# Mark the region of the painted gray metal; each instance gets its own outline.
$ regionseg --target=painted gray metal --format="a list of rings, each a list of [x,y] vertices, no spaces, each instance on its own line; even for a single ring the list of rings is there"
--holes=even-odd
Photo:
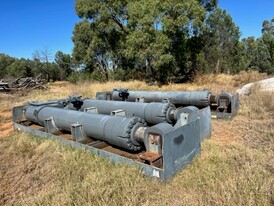
[[[86,98],[87,99],[80,99],[83,103],[83,104],[80,110],[92,110],[88,112],[97,112],[95,113],[109,114],[115,110],[121,109],[125,111],[130,116],[137,116],[144,119],[148,124],[152,125],[163,122],[167,122],[170,123],[170,111],[174,112],[173,113],[174,124],[176,124],[177,120],[181,120],[180,115],[183,113],[191,114],[186,116],[187,120],[186,123],[190,122],[198,118],[200,119],[200,135],[202,140],[211,136],[211,114],[209,106],[203,109],[199,109],[194,106],[180,107],[176,109],[172,104],[168,103],[142,103],[134,102],[114,101],[98,100]],[[66,108],[75,109],[73,104],[69,103]],[[179,122],[180,126],[183,125]]]
[[[130,101],[145,102],[169,102],[173,103],[176,107],[185,106],[195,106],[201,108],[208,106],[210,106],[211,112],[211,117],[221,119],[229,119],[235,116],[239,109],[239,94],[233,95],[229,93],[221,93],[216,96],[212,95],[209,91],[186,91],[182,92],[154,91],[129,91],[126,89],[113,89],[113,91],[99,92],[96,93],[96,99],[105,100],[111,100],[120,101],[122,100],[132,102]]]
[[[173,91],[128,91],[128,96],[126,100],[127,101],[132,102],[136,101],[136,99],[140,98],[144,98],[145,102],[161,102],[165,99],[170,99],[173,104],[178,105],[184,105],[203,106],[207,106],[211,105],[209,100],[210,96],[211,95],[209,91],[179,91],[181,92]],[[115,90],[112,93],[112,99],[116,101],[122,101],[122,99],[119,94],[119,91]]]
[[[170,116],[170,111],[172,111],[173,109],[175,122],[180,119],[180,113],[192,113],[188,117],[187,123],[199,118],[200,120],[200,126],[201,140],[211,137],[211,119],[210,106],[200,110],[196,107],[192,106],[185,107],[176,109],[171,103],[142,103],[134,102],[114,101],[98,100],[86,98],[81,100],[83,104],[80,110],[82,111],[89,108],[96,108],[96,112],[103,114],[110,114],[112,111],[121,109],[126,111],[127,115],[132,116],[137,116],[144,119],[148,124],[152,125],[164,122],[171,123]],[[74,109],[73,104],[69,104],[66,108]]]
[[[210,138],[211,136],[212,127],[211,126],[211,113],[210,108],[209,106],[205,108],[198,111],[198,113],[192,113],[193,116],[192,119],[193,122],[196,118],[195,115],[197,115],[197,117],[200,121],[200,125],[199,123],[200,129],[200,137],[201,141],[207,138]]]
[[[223,119],[229,119],[235,116],[237,113],[239,109],[239,94],[238,94],[231,96],[231,101],[229,107],[230,105],[230,110],[229,112],[225,112],[211,111],[211,114],[212,118]]]
[[[82,98],[83,104],[80,110],[83,111],[88,108],[90,108],[95,107],[100,114],[105,114],[110,115],[112,111],[119,110],[125,110],[127,114],[126,115],[139,117],[143,119],[149,124],[157,124],[163,122],[165,122],[172,123],[172,122],[169,116],[170,114],[171,109],[176,109],[174,105],[170,103],[143,103],[131,102],[117,101],[113,101],[97,100],[88,98],[84,98],[83,100]],[[73,104],[69,104],[67,109],[74,109]]]
[[[203,109],[200,109],[200,110],[193,106],[189,106],[181,109],[180,117],[181,117],[174,127],[178,128],[179,127],[180,127],[197,119],[201,120],[200,121],[199,123],[200,131],[200,140],[202,141],[207,138],[210,138],[211,136],[211,115],[210,108],[209,106]]]
[[[195,120],[177,129],[172,131],[164,136],[163,143],[163,160],[164,164],[163,166],[165,178],[169,178],[173,176],[178,170],[182,168],[182,165],[185,165],[191,162],[192,159],[198,154],[200,154],[201,150],[200,131],[199,120]],[[191,140],[188,139],[191,138]]]
[[[160,180],[164,180],[170,178],[175,175],[176,172],[186,166],[186,164],[190,163],[194,157],[200,154],[201,150],[200,137],[199,133],[200,127],[200,120],[198,119],[188,123],[185,125],[178,128],[170,129],[166,132],[163,132],[163,146],[162,150],[163,158],[163,168],[159,168],[149,165],[112,153],[87,145],[77,142],[65,139],[65,138],[31,128],[20,123],[21,121],[24,122],[26,113],[25,111],[26,107],[25,106],[13,107],[13,112],[14,128],[15,130],[27,132],[42,138],[48,138],[56,140],[70,146],[87,150],[92,152],[102,157],[107,158],[117,163],[124,163],[139,166],[145,175],[158,178]],[[164,128],[168,125],[164,125],[158,128]],[[77,111],[71,111],[74,113]]]
[[[141,144],[132,140],[134,140],[134,133],[137,128],[145,125],[145,121],[142,118],[132,117],[113,116],[98,114],[93,114],[85,112],[81,112],[52,107],[50,106],[35,106],[29,105],[26,109],[25,116],[27,120],[37,123],[43,126],[46,119],[52,118],[56,127],[66,131],[71,131],[71,125],[77,123],[83,125],[83,130],[85,134],[91,137],[105,141],[113,145],[124,148],[128,150],[132,150],[136,151],[142,148]]]
[[[18,123],[14,123],[14,129],[17,131],[22,131],[36,136],[41,138],[52,139],[60,142],[64,144],[65,145],[80,149],[83,149],[91,152],[104,158],[106,158],[114,162],[115,163],[123,163],[132,165],[139,166],[143,172],[143,173],[149,177],[153,177],[154,176],[162,180],[164,180],[165,175],[163,169],[154,167],[146,164],[141,163],[125,157],[106,151],[87,145],[79,143],[74,141],[68,140],[62,137],[58,136],[38,130],[36,130]]]

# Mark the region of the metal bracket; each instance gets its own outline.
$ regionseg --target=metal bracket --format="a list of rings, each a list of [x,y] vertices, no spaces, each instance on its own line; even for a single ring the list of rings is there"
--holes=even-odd
[[[173,103],[172,98],[164,98],[162,101],[162,103],[172,103],[172,101]]]
[[[145,98],[143,97],[138,97],[135,99],[135,103],[136,102],[144,103],[145,102]]]
[[[117,91],[118,92],[118,96],[123,99],[122,100],[122,101],[126,101],[129,95],[128,90],[129,89],[119,88],[115,88],[117,89],[113,89],[113,91]]]
[[[144,143],[146,148],[146,152],[140,155],[139,157],[141,161],[150,165],[158,167],[162,167],[163,163],[163,156],[162,158],[163,152],[163,139],[162,139],[164,135],[174,129],[170,124],[164,123],[160,123],[145,130],[144,139]]]
[[[17,106],[19,107],[14,107],[13,110],[13,121],[15,122],[19,122],[25,120],[26,120],[25,115],[25,106]]]
[[[161,135],[152,133],[148,133],[148,134],[145,140],[146,150],[160,155],[162,154],[162,139]]]
[[[185,113],[181,113],[180,116],[179,120],[177,120],[177,123],[173,126],[176,128],[182,127],[182,126],[186,125],[189,121],[189,114]]]
[[[139,155],[139,157],[143,163],[151,165],[157,167],[161,167],[163,162],[162,155],[159,155],[158,153],[147,151],[149,152],[142,153],[144,154]]]
[[[97,92],[96,95],[96,99],[99,100],[112,100],[112,92],[108,92],[110,91],[106,92]]]
[[[113,110],[115,111],[111,111],[110,115],[113,116],[126,116],[127,114],[125,110]]]
[[[90,140],[91,139],[87,137],[83,129],[83,125],[82,125],[78,123],[74,123],[76,124],[71,124],[70,129],[71,127],[71,134],[74,140],[77,142],[85,144],[89,142]]]
[[[199,110],[196,111],[194,108],[190,108],[193,106],[191,106],[186,110],[186,113],[181,113],[180,116],[179,120],[177,122],[174,127],[177,128],[179,128],[189,123],[198,119],[201,121],[199,121],[200,129],[200,136],[201,140],[202,140],[211,136],[211,115],[210,108],[209,106],[203,109]],[[189,110],[189,114],[187,111],[187,110]],[[192,110],[193,112],[190,111]],[[187,108],[186,106],[185,108]]]
[[[162,153],[162,138],[160,134],[152,133],[147,133],[145,136],[144,143],[146,148],[146,152],[140,155],[139,156],[140,160],[144,163],[157,167],[161,167],[163,162]]]
[[[48,133],[55,134],[55,135],[60,133],[60,131],[56,126],[53,118],[51,117],[49,118],[44,120],[45,132]]]
[[[85,112],[96,114],[98,114],[98,109],[95,107],[87,107],[89,108],[85,108],[84,111]]]

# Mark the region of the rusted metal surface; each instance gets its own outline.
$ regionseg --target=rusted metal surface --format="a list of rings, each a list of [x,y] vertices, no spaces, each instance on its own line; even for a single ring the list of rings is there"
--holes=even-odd
[[[154,152],[148,151],[150,152],[146,152],[140,155],[139,156],[142,162],[145,163],[149,164],[149,165],[161,168],[163,167],[162,159],[162,155],[158,154]]]

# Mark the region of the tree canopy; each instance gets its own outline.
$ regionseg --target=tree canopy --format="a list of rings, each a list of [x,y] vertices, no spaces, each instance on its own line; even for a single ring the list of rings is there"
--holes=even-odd
[[[270,74],[274,74],[274,18],[263,21],[261,29],[262,35],[257,38],[251,36],[240,40],[241,35],[240,29],[233,21],[232,17],[226,11],[218,8],[218,0],[191,0],[187,1],[177,0],[116,0],[112,1],[102,0],[76,0],[75,11],[81,20],[75,24],[72,40],[74,44],[72,55],[59,51],[53,56],[48,48],[34,51],[32,60],[14,58],[0,52],[0,78],[10,77],[43,75],[48,81],[61,80],[68,80],[73,81],[93,79],[98,81],[138,79],[163,84],[170,82],[183,82],[191,80],[196,73],[229,73],[234,74],[242,70],[256,70]]]
[[[117,69],[132,70],[143,73],[143,78],[155,79],[164,83],[170,78],[175,76],[181,80],[187,79],[189,74],[194,70],[192,61],[193,59],[192,53],[194,48],[188,46],[192,40],[204,30],[203,23],[207,13],[212,11],[216,6],[216,1],[200,1],[194,0],[186,1],[168,0],[164,1],[152,0],[131,1],[123,0],[110,1],[82,0],[76,0],[76,13],[84,20],[75,25],[73,40],[75,46],[73,52],[74,59],[83,64],[92,65],[105,74],[107,74],[108,69],[117,70]],[[105,75],[106,80],[109,77]]]

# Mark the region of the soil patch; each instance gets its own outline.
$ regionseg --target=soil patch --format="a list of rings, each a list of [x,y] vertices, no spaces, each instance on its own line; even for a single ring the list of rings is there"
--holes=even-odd
[[[1,137],[5,137],[7,136],[13,131],[12,127],[13,123],[11,122],[7,122],[9,123],[0,123],[0,139]]]

